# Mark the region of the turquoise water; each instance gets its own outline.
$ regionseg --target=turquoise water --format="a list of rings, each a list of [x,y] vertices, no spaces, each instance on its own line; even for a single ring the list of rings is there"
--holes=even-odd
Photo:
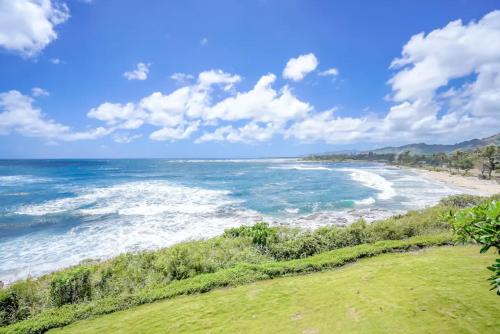
[[[163,247],[183,240],[210,237],[221,233],[225,228],[251,223],[263,219],[272,223],[309,228],[330,224],[345,225],[360,217],[371,220],[412,209],[434,204],[441,197],[458,191],[423,179],[410,172],[378,164],[305,163],[292,160],[35,160],[0,160],[0,280],[9,281],[29,275],[38,275],[91,258],[105,258],[122,252]]]

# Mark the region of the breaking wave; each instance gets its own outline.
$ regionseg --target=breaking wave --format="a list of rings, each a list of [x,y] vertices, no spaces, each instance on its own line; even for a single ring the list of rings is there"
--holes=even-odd
[[[348,172],[350,175],[351,179],[362,184],[367,187],[378,190],[379,192],[377,198],[382,200],[386,200],[390,199],[396,195],[396,192],[393,187],[393,183],[389,181],[383,177],[375,173],[366,170],[360,169],[342,168],[337,170]]]

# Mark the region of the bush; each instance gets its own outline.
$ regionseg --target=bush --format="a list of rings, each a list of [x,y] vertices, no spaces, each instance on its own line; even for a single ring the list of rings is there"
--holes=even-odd
[[[478,206],[460,211],[453,215],[451,222],[454,230],[461,240],[465,242],[471,239],[484,246],[480,249],[480,253],[486,252],[491,248],[495,248],[497,253],[500,255],[500,202],[494,201],[484,203]],[[492,289],[496,289],[500,297],[500,259],[497,259],[495,263],[487,268],[494,272],[490,278]]]
[[[21,319],[18,315],[19,309],[19,303],[16,294],[12,291],[0,290],[0,326],[8,325],[17,321]]]
[[[274,238],[276,234],[276,228],[269,227],[269,224],[264,222],[260,222],[250,226],[242,226],[225,230],[224,234],[223,236],[232,238],[241,237],[251,237],[253,244],[258,246],[263,247],[267,246]]]
[[[49,293],[51,302],[56,306],[61,306],[65,304],[71,304],[86,301],[91,299],[91,292],[92,290],[90,278],[91,272],[89,268],[84,266],[81,266],[69,271],[66,271],[58,273],[53,277],[50,286],[50,291]]]
[[[16,322],[24,319],[30,316],[33,312],[37,312],[41,309],[47,306],[46,300],[47,300],[41,281],[32,279],[28,279],[26,280],[17,282],[5,289],[0,289],[0,325],[3,325]]]
[[[471,207],[477,205],[478,205],[484,201],[485,199],[484,197],[476,196],[465,194],[460,194],[458,195],[453,195],[442,199],[440,202],[442,205],[455,207],[462,208]]]
[[[178,244],[160,252],[154,262],[154,266],[161,272],[168,281],[184,279],[204,273],[210,273],[215,271],[233,266],[240,262],[257,263],[268,259],[252,246],[252,241],[247,238],[222,238],[220,237],[203,241],[195,241]],[[262,231],[259,229],[257,239],[262,237]]]

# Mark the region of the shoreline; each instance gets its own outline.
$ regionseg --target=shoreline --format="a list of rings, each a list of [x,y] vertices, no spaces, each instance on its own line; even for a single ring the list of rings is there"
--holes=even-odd
[[[500,184],[493,180],[486,180],[480,179],[474,176],[453,175],[445,171],[432,171],[413,167],[397,166],[400,168],[408,170],[426,179],[464,190],[468,193],[481,196],[488,196],[500,194]]]

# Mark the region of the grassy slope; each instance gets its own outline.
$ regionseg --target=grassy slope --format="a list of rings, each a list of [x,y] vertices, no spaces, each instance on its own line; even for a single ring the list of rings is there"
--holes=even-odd
[[[329,332],[356,333],[362,332],[381,333],[493,333],[500,328],[500,303],[497,296],[488,290],[486,279],[489,275],[485,267],[493,261],[494,254],[480,255],[477,247],[436,247],[415,253],[395,254],[386,254],[370,259],[364,259],[355,264],[337,270],[303,276],[274,279],[235,288],[221,289],[201,295],[183,297],[142,306],[93,319],[78,322],[62,329],[55,329],[49,333],[119,333],[212,332],[216,333],[251,332],[323,333]]]

